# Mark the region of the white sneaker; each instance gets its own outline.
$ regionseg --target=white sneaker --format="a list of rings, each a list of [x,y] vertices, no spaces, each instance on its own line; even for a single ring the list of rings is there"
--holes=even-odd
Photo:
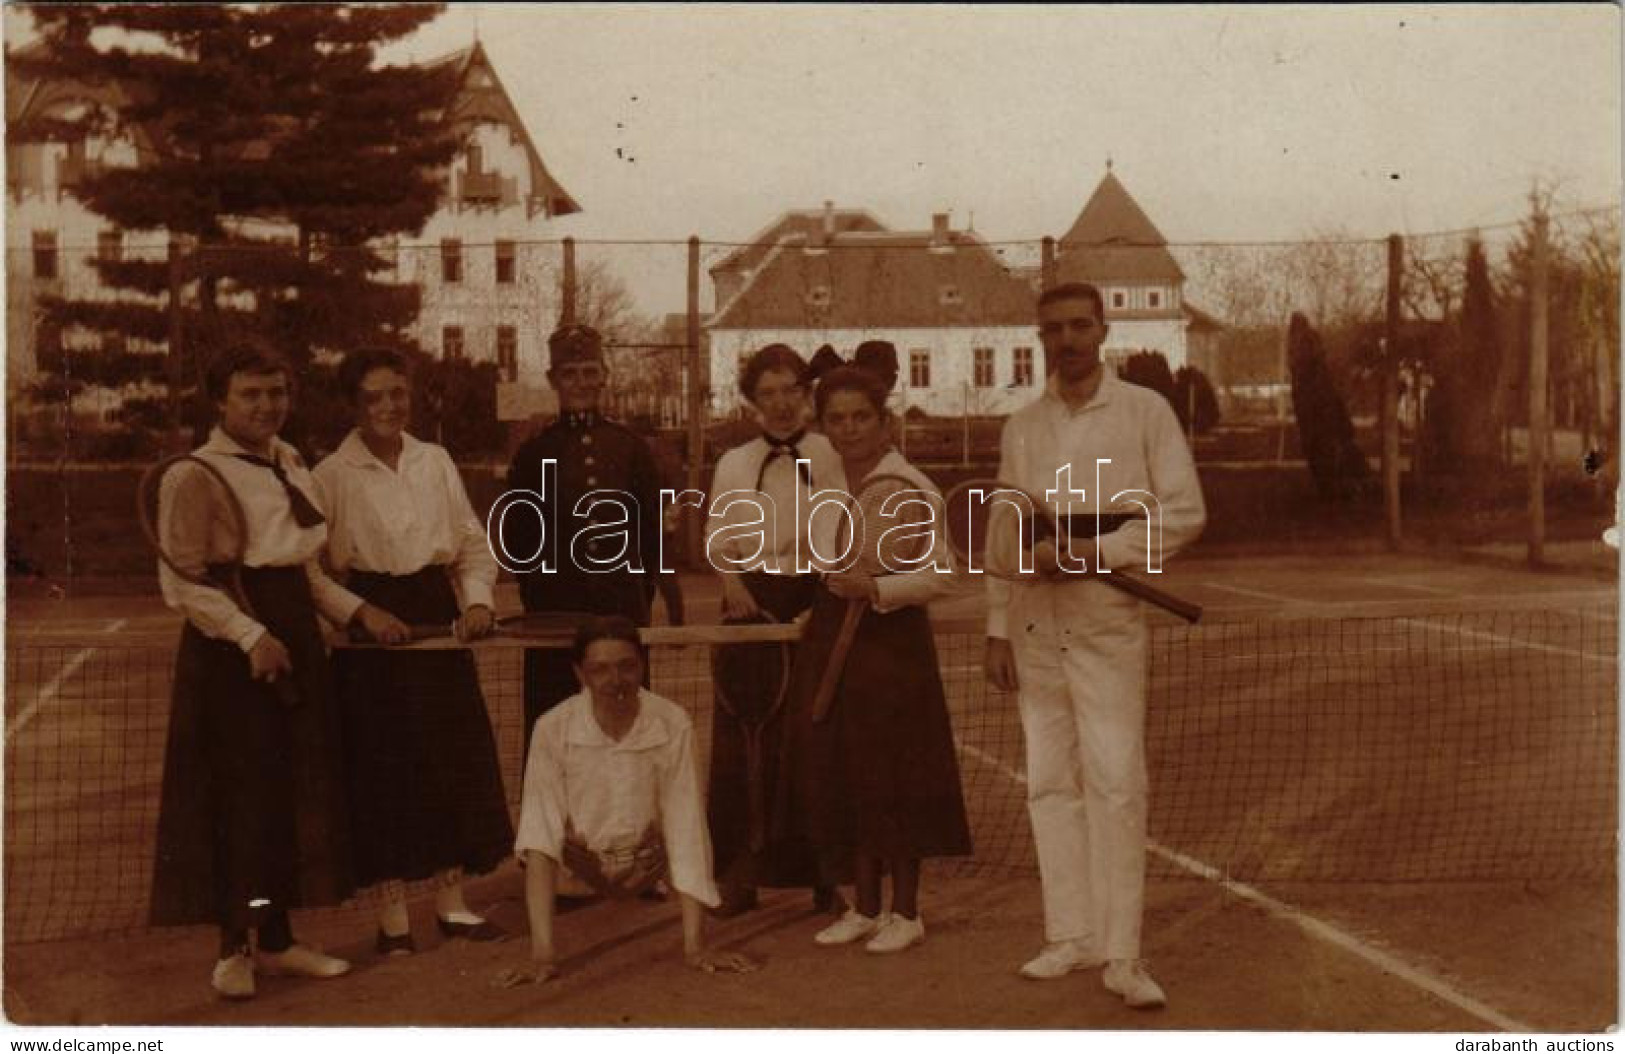
[[[1020,975],[1032,980],[1050,980],[1060,978],[1071,972],[1099,967],[1106,961],[1085,942],[1080,940],[1066,940],[1047,943],[1039,954],[1019,968]]]
[[[883,911],[878,917],[865,916],[853,909],[849,909],[839,920],[819,931],[814,938],[815,942],[821,945],[838,945],[851,943],[874,934],[885,925],[890,916]]]
[[[1150,977],[1144,960],[1119,959],[1110,961],[1103,973],[1103,984],[1106,989],[1122,997],[1127,1006],[1137,1009],[1150,1009],[1163,1007],[1166,1003],[1165,991]]]
[[[253,960],[246,951],[218,960],[212,972],[211,985],[222,998],[238,1000],[253,998],[256,993],[255,969]]]
[[[348,961],[327,955],[300,944],[295,944],[281,952],[260,952],[259,965],[267,974],[301,976],[321,979],[341,976],[349,971],[351,965]]]
[[[882,954],[900,952],[922,942],[925,934],[922,917],[909,919],[897,914],[890,914],[875,934],[865,945],[866,950],[871,953]]]

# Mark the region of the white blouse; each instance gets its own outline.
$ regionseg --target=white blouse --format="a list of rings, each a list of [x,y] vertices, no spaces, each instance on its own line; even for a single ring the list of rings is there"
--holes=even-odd
[[[254,454],[216,426],[205,444],[192,453],[219,471],[242,508],[248,536],[241,560],[246,568],[305,566],[317,610],[336,623],[347,623],[363,601],[324,575],[316,559],[327,538],[327,526],[299,527],[286,492],[271,469],[243,461],[239,455]],[[226,562],[239,548],[236,525],[218,495],[219,481],[200,468],[181,466],[167,473],[160,488],[158,532],[166,554],[191,573],[202,574],[208,564]],[[166,604],[186,617],[204,636],[234,642],[246,653],[265,635],[266,628],[236,603],[224,589],[188,582],[159,561],[159,582]],[[271,457],[292,484],[325,513],[318,489],[295,448],[279,439],[271,439]]]
[[[314,474],[330,518],[328,537],[329,560],[335,569],[398,575],[412,574],[429,565],[450,565],[462,609],[477,605],[491,607],[498,566],[490,550],[484,530],[471,505],[458,470],[445,449],[405,434],[397,467],[392,469],[368,450],[356,430],[351,432],[334,452],[317,465]]]
[[[840,461],[825,435],[808,432],[797,445],[811,481],[803,477],[789,456],[769,457],[773,450],[763,436],[726,451],[717,461],[709,499],[705,552],[714,569],[726,573],[755,570],[793,575],[807,560],[808,511],[813,492],[836,486],[840,473]]]

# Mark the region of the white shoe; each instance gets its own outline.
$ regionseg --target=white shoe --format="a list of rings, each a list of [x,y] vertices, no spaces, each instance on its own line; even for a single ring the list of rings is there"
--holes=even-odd
[[[1050,980],[1060,978],[1071,972],[1099,967],[1104,964],[1105,959],[1082,940],[1065,940],[1046,944],[1039,954],[1019,968],[1020,975],[1032,980]]]
[[[1166,1003],[1165,991],[1150,977],[1144,960],[1119,959],[1110,961],[1103,973],[1103,984],[1106,989],[1122,997],[1127,1006],[1137,1009],[1150,1009],[1163,1007]]]
[[[909,919],[897,914],[889,914],[886,921],[879,928],[875,934],[865,945],[866,952],[882,954],[901,952],[923,941],[925,933],[922,917]]]
[[[301,976],[322,979],[340,976],[351,970],[349,961],[326,955],[301,944],[295,944],[281,952],[260,952],[259,965],[267,974]]]
[[[211,985],[222,998],[238,1000],[253,998],[256,993],[255,969],[253,960],[246,951],[218,960],[212,972]]]
[[[878,917],[870,917],[861,914],[854,909],[849,909],[839,920],[819,931],[814,938],[815,942],[821,945],[836,945],[847,944],[871,936],[884,926],[890,917],[888,913],[882,912]]]

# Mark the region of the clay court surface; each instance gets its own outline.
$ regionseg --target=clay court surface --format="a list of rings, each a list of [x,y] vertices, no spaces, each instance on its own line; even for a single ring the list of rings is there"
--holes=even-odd
[[[981,690],[975,595],[939,606],[939,637],[978,859],[928,872],[922,899],[928,942],[898,957],[816,948],[808,895],[793,890],[766,894],[762,909],[713,928],[718,940],[763,962],[749,977],[699,975],[682,966],[674,903],[588,903],[559,920],[565,976],[542,987],[496,991],[490,979],[526,954],[523,938],[494,946],[439,944],[426,898],[414,902],[420,955],[386,962],[373,956],[367,906],[310,913],[298,922],[302,938],[356,961],[352,976],[328,982],[262,979],[259,999],[239,1006],[216,1002],[206,983],[215,943],[211,931],[141,929],[167,697],[167,653],[176,622],[149,597],[13,600],[8,628],[5,1013],[15,1023],[817,1026],[1390,1031],[1600,1031],[1616,1021],[1616,588],[1593,574],[1538,573],[1407,556],[1187,561],[1163,582],[1209,607],[1211,620],[1195,630],[1162,628],[1154,653],[1151,753],[1154,821],[1144,949],[1172,1004],[1155,1015],[1125,1010],[1091,972],[1040,985],[1013,972],[1041,942],[1038,887],[1021,800],[1021,748],[1011,700]],[[473,901],[516,934],[525,930],[519,873],[510,866],[475,884]],[[507,772],[517,765],[514,685],[498,671],[487,689]],[[663,667],[657,654],[655,688],[703,707],[704,660]],[[690,621],[713,620],[716,600],[690,589]]]

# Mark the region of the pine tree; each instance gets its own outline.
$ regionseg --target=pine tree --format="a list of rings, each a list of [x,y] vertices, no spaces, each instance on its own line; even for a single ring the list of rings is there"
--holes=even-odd
[[[93,261],[103,286],[119,292],[118,299],[46,299],[41,305],[45,325],[61,332],[91,334],[96,347],[41,354],[41,370],[112,386],[134,381],[177,382],[186,396],[195,390],[200,354],[247,330],[269,337],[302,367],[318,350],[337,351],[364,343],[402,346],[418,306],[416,288],[391,283],[392,261],[371,246],[392,235],[418,233],[435,209],[458,141],[445,116],[453,87],[450,68],[380,66],[376,49],[410,34],[441,12],[434,5],[103,5],[30,7],[41,38],[39,45],[7,56],[22,75],[116,88],[117,103],[67,120],[21,122],[9,132],[14,140],[75,140],[90,135],[137,137],[145,148],[135,167],[105,167],[88,175],[74,191],[88,208],[125,230],[168,234],[170,257]],[[127,404],[131,420],[161,416],[163,399]],[[176,312],[168,304],[172,281],[182,288]],[[93,30],[123,30],[110,45]],[[179,330],[178,347],[168,347],[173,326]]]
[[[1355,440],[1355,433],[1344,398],[1339,391],[1328,364],[1324,344],[1318,332],[1303,314],[1294,312],[1288,323],[1288,359],[1294,409],[1300,444],[1321,499],[1333,502],[1356,497],[1369,478],[1369,467]]]

